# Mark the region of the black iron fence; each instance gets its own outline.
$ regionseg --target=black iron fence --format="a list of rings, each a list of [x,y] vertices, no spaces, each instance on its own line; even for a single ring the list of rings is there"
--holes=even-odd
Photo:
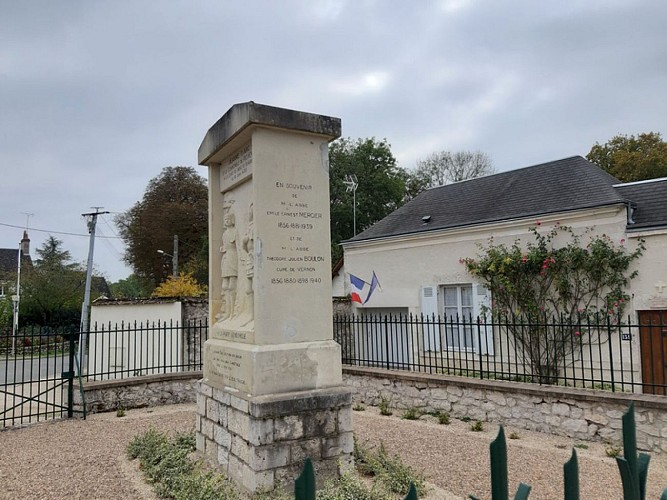
[[[71,328],[47,328],[34,327],[22,329],[14,334],[11,329],[1,329],[0,334],[0,428],[62,417],[71,417],[76,413],[73,408],[74,391],[79,390],[78,361],[76,354],[78,343],[78,331]]]
[[[76,413],[73,404],[74,391],[80,391],[83,381],[110,380],[165,373],[202,370],[203,345],[208,336],[208,324],[204,321],[189,321],[182,324],[165,322],[145,323],[93,324],[90,331],[81,334],[77,328],[27,327],[13,334],[11,329],[0,330],[0,428],[56,418],[71,417]],[[83,339],[83,348],[79,349],[80,339]]]
[[[208,335],[208,321],[192,320],[181,323],[171,322],[100,324],[93,324],[91,330],[84,338],[87,346],[83,358],[83,379],[87,381],[119,379],[147,375],[201,370],[203,365],[203,347]]]
[[[600,315],[576,318],[528,318],[515,316],[468,318],[449,318],[406,315],[366,315],[334,316],[334,339],[341,345],[343,364],[480,378],[642,393],[667,395],[667,316],[658,314],[640,314],[638,322]]]

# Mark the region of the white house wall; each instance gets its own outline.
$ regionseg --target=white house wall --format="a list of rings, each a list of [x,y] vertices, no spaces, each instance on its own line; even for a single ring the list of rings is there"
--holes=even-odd
[[[495,243],[510,245],[518,238],[523,242],[535,240],[527,230],[536,224],[535,218],[475,226],[468,228],[428,232],[412,235],[345,244],[345,268],[346,276],[351,273],[369,282],[374,270],[382,287],[373,294],[366,306],[376,308],[408,307],[410,312],[420,314],[420,287],[427,285],[449,285],[475,283],[473,279],[459,259],[469,257],[477,257],[480,251],[479,245],[487,245],[491,235]],[[625,238],[630,246],[634,243],[625,235],[626,213],[624,206],[613,207],[540,217],[540,231],[545,233],[552,229],[556,222],[573,227],[575,231],[583,233],[587,228],[593,228],[592,233],[598,235],[607,234],[615,243]]]

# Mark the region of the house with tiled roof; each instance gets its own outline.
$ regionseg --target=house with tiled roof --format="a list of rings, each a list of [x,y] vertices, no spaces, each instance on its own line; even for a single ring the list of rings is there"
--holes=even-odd
[[[22,270],[32,266],[32,261],[30,255],[30,240],[26,231],[24,231],[23,237],[19,245],[15,248],[0,248],[0,297],[13,294],[16,287],[16,280],[20,253]]]
[[[359,314],[393,314],[478,316],[491,302],[490,292],[468,273],[460,259],[479,255],[480,245],[486,245],[492,236],[495,243],[513,244],[517,239],[524,242],[531,239],[528,229],[538,222],[546,232],[557,223],[569,226],[576,232],[590,231],[634,248],[639,238],[645,240],[646,250],[637,263],[638,275],[631,283],[629,313],[636,322],[649,314],[657,315],[662,324],[667,324],[667,178],[625,184],[582,157],[576,156],[429,189],[361,233],[343,243],[346,275],[352,275],[370,283],[374,272],[380,287],[365,304],[355,304]],[[482,339],[473,335],[448,336],[444,334],[424,341],[423,348],[432,350],[462,349],[484,356],[497,356],[498,340],[489,328]],[[656,375],[664,384],[667,379],[667,367],[661,367],[664,373]],[[655,348],[667,356],[667,342]],[[639,340],[639,335],[623,335],[625,341]],[[635,362],[641,365],[639,349]]]

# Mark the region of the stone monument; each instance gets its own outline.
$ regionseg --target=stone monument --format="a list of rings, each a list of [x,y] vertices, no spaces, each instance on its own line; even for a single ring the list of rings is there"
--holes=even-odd
[[[307,456],[313,460],[319,479],[334,476],[350,465],[353,446],[351,419],[351,392],[343,385],[340,346],[333,340],[329,216],[328,142],[340,136],[340,119],[247,102],[234,105],[207,133],[199,149],[199,163],[209,168],[209,311],[210,329],[204,352],[204,379],[199,383],[196,430],[197,448],[220,466],[226,474],[250,492],[294,481]]]

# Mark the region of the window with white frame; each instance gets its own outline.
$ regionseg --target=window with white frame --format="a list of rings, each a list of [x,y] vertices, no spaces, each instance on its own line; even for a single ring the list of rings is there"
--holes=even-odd
[[[472,320],[474,312],[473,293],[473,288],[472,284],[442,286],[442,309],[444,320],[444,338],[446,347],[450,349],[461,350],[471,350],[475,348],[473,335]]]
[[[493,328],[483,320],[478,326],[477,321],[478,316],[484,316],[491,301],[490,293],[487,288],[479,284],[464,284],[421,285],[420,302],[423,322],[422,329],[423,338],[422,344],[424,351],[457,350],[470,350],[493,356],[494,350]]]

